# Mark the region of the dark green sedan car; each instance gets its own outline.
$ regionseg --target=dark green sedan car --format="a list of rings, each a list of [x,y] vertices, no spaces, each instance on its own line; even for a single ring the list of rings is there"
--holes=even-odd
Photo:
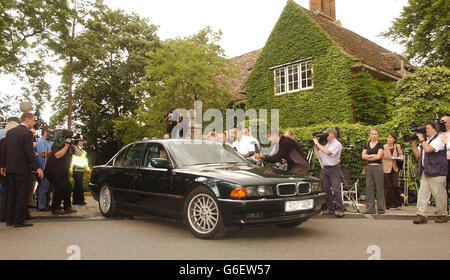
[[[113,217],[122,212],[163,215],[183,220],[189,230],[197,237],[207,239],[219,238],[229,228],[257,225],[267,225],[274,224],[281,227],[295,227],[318,213],[327,196],[322,190],[321,182],[317,178],[280,174],[270,168],[253,165],[249,161],[227,146],[217,142],[196,140],[167,139],[136,142],[128,145],[120,151],[107,163],[93,168],[89,187],[94,198],[98,200],[101,213],[107,217]]]

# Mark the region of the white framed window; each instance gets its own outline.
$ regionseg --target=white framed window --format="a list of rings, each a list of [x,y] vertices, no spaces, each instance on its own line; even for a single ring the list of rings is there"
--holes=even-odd
[[[275,80],[275,93],[278,94],[284,93],[286,91],[286,87],[285,82],[286,82],[285,73],[285,69],[283,68],[278,69],[274,70]]]
[[[279,95],[287,93],[298,92],[298,91],[312,89],[313,87],[312,75],[313,71],[312,64],[312,59],[307,59],[269,68],[273,70],[274,78],[274,89],[275,95]]]

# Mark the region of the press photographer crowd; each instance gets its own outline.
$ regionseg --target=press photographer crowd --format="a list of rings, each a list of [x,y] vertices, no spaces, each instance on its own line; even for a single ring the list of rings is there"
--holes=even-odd
[[[20,227],[33,226],[26,220],[30,219],[29,205],[33,203],[32,194],[36,184],[36,208],[40,211],[49,211],[56,216],[76,212],[72,204],[84,205],[83,180],[84,173],[90,171],[86,153],[83,149],[83,137],[68,130],[53,130],[47,127],[41,127],[41,137],[35,141],[32,130],[35,125],[35,116],[30,113],[23,113],[20,120],[11,118],[5,127],[6,137],[0,140],[1,206],[0,218],[9,226]],[[269,154],[263,155],[259,141],[252,135],[251,128],[236,126],[231,130],[218,133],[212,132],[206,138],[229,146],[244,157],[256,164],[273,166],[276,172],[287,174],[309,175],[312,156],[320,163],[324,191],[327,195],[326,203],[322,207],[322,215],[333,215],[339,218],[344,217],[346,212],[341,193],[341,183],[344,173],[341,164],[341,156],[345,149],[340,141],[340,128],[331,127],[312,135],[311,146],[311,157],[303,152],[302,147],[295,139],[292,131],[288,130],[283,133],[273,127],[268,133],[268,137],[273,147]],[[446,115],[440,119],[428,122],[421,127],[413,123],[411,129],[414,133],[403,138],[404,142],[409,142],[417,163],[417,171],[419,182],[417,194],[417,216],[413,221],[415,225],[427,222],[427,210],[431,200],[435,205],[436,223],[444,223],[448,221],[448,197],[450,162],[450,117]],[[402,208],[402,190],[399,184],[399,173],[411,171],[409,149],[404,149],[397,142],[397,136],[393,133],[388,134],[385,145],[379,141],[379,132],[372,128],[360,156],[367,163],[362,168],[366,178],[366,205],[363,214],[385,214],[386,209]],[[182,122],[182,116],[173,116],[176,112],[172,110],[168,114],[173,121],[167,123],[167,133],[162,138],[170,138],[174,129]],[[186,130],[182,128],[174,133],[182,138]],[[73,176],[74,186],[69,180]]]
[[[35,125],[35,116],[30,113],[23,113],[20,120],[12,118],[8,122],[5,129],[6,137],[0,140],[0,149],[1,197],[0,202],[1,208],[0,217],[2,222],[6,222],[7,226],[22,227],[33,226],[25,220],[31,219],[29,209],[33,202],[33,192],[37,182],[37,190],[35,194],[37,198],[36,206],[39,211],[51,211],[55,216],[77,212],[72,207],[71,195],[73,192],[73,204],[85,205],[83,186],[83,171],[90,172],[86,155],[82,149],[84,141],[79,134],[75,135],[70,130],[52,130],[47,127],[41,128],[42,136],[35,142],[32,130]],[[73,175],[74,183],[73,191],[70,179]]]

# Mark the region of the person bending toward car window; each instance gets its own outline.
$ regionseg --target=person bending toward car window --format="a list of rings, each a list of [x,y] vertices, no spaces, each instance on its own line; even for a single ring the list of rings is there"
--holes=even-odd
[[[383,170],[382,161],[384,150],[383,144],[378,141],[378,131],[375,129],[371,129],[369,138],[369,142],[365,146],[362,153],[362,159],[367,161],[366,177],[366,181],[367,199],[366,209],[362,214],[375,214],[375,185],[378,196],[377,202],[377,208],[378,214],[384,214],[386,206],[385,207],[384,186],[384,174]]]
[[[280,136],[279,129],[274,128],[269,131],[269,139],[273,145],[278,145],[278,150],[271,155],[267,155],[263,156],[260,154],[255,154],[255,159],[261,159],[264,161],[272,163],[281,162],[283,159],[287,161],[288,165],[288,171],[293,174],[303,175],[307,175],[309,171],[309,163],[308,163],[300,145],[292,138],[284,135]]]
[[[54,187],[54,196],[52,206],[52,214],[56,215],[69,214],[77,211],[71,207],[71,202],[70,198],[71,194],[71,184],[69,180],[69,171],[72,160],[72,155],[82,156],[82,154],[79,148],[71,143],[72,132],[64,129],[62,133],[65,139],[65,143],[57,143],[57,140],[52,146],[52,150],[50,158],[48,160],[44,171],[45,175]],[[63,200],[64,212],[59,208]]]

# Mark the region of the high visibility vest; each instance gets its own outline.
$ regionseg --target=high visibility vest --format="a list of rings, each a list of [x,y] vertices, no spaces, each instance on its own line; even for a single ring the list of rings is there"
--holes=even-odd
[[[87,171],[91,170],[90,169],[88,164],[88,160],[86,156],[88,154],[84,151],[82,151],[82,155],[80,156],[78,156],[74,154],[72,157],[72,162],[70,167],[70,171],[73,171],[73,167],[74,168],[77,170],[83,169]]]

